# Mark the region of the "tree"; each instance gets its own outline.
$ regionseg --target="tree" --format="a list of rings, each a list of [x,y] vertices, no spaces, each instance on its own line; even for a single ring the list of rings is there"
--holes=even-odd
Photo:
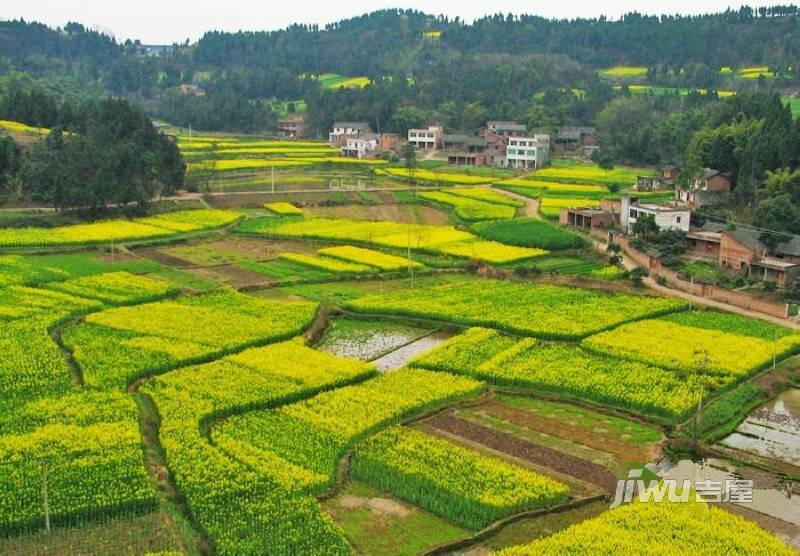
[[[396,130],[401,137],[406,137],[409,129],[421,127],[426,121],[426,116],[424,112],[415,106],[400,106],[395,112],[392,118],[393,123]]]
[[[466,131],[475,131],[486,123],[488,112],[485,106],[479,102],[470,102],[465,105],[463,112],[463,126]]]
[[[640,214],[632,229],[633,234],[642,240],[646,242],[655,237],[659,234],[659,229],[656,223],[654,215],[649,214]]]
[[[400,151],[400,155],[404,162],[404,166],[408,172],[408,176],[410,181],[415,183],[415,174],[417,166],[417,153],[413,144],[409,143],[405,143]]]
[[[607,151],[602,149],[600,149],[595,151],[592,155],[592,159],[601,169],[605,170],[607,176],[609,171],[615,168],[613,155]]]

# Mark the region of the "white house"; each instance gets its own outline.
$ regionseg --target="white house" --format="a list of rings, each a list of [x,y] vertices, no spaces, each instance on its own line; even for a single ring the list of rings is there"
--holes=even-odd
[[[539,134],[530,137],[509,137],[506,150],[505,163],[509,168],[524,169],[535,169],[540,168],[547,164],[549,157],[550,139],[549,135]]]
[[[427,150],[433,150],[440,149],[443,143],[444,131],[442,127],[438,126],[430,126],[425,129],[409,129],[408,134],[408,142],[418,149]]]
[[[342,156],[356,158],[367,158],[375,155],[378,149],[378,135],[374,134],[366,134],[361,136],[347,139],[341,149]]]
[[[679,230],[687,233],[690,229],[691,211],[684,208],[677,208],[663,205],[639,203],[639,198],[623,197],[621,203],[620,224],[627,234],[631,232],[635,223],[644,215],[652,215],[659,230]]]
[[[367,123],[361,122],[335,122],[329,136],[329,144],[342,147],[348,139],[360,137],[362,135],[372,133],[371,127]]]

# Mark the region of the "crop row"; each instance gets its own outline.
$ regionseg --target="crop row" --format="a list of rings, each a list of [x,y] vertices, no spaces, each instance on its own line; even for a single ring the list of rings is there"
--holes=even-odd
[[[447,191],[431,191],[418,193],[420,198],[453,207],[457,216],[466,221],[473,221],[507,219],[513,218],[516,213],[516,209],[512,206],[502,204],[487,202],[464,196],[452,194]]]
[[[450,442],[408,428],[394,427],[372,438],[356,449],[351,465],[352,476],[471,529],[479,529],[499,519],[520,511],[544,508],[566,501],[569,489],[561,483],[502,460],[460,447]]]
[[[523,208],[526,203],[510,197],[492,189],[483,187],[452,187],[445,191],[451,195],[462,197],[487,203],[496,204],[517,208]]]
[[[626,322],[681,310],[685,307],[685,303],[676,300],[624,294],[611,294],[576,288],[549,285],[517,283],[508,281],[478,280],[468,282],[431,288],[424,291],[402,291],[360,298],[350,302],[347,307],[358,312],[392,314],[441,320],[472,326],[483,326],[546,339],[578,339]]]

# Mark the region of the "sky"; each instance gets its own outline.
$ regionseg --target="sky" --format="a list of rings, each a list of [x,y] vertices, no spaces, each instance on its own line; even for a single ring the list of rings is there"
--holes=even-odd
[[[722,11],[729,7],[737,8],[743,4],[765,6],[765,2],[733,2],[729,0],[620,0],[555,2],[551,0],[496,0],[489,2],[474,0],[315,0],[293,0],[285,1],[263,0],[1,0],[0,19],[19,19],[42,22],[52,26],[62,26],[69,21],[75,21],[111,34],[121,41],[138,38],[146,44],[182,42],[188,38],[194,43],[206,30],[276,30],[293,23],[323,24],[385,8],[412,8],[433,14],[443,14],[469,21],[491,13],[525,13],[558,18],[593,17],[603,15],[613,19],[632,11],[650,14],[692,14]]]

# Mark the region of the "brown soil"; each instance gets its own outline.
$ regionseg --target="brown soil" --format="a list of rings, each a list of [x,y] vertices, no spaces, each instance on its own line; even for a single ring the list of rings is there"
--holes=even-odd
[[[191,272],[200,276],[229,285],[237,289],[244,288],[265,287],[277,283],[275,280],[265,275],[237,267],[233,265],[220,265],[212,267],[192,267]]]
[[[649,461],[650,457],[649,450],[624,443],[601,433],[592,432],[583,428],[563,423],[557,420],[541,416],[497,402],[490,402],[480,408],[481,412],[530,429],[541,432],[614,455],[621,462],[636,462]]]
[[[520,439],[510,434],[499,431],[446,414],[440,414],[425,421],[426,425],[480,444],[492,449],[555,471],[598,486],[612,495],[616,488],[617,479],[609,470],[602,466],[544,446]]]
[[[192,263],[186,260],[163,252],[156,249],[143,249],[136,252],[139,255],[161,264],[178,268],[192,266]]]
[[[411,510],[405,506],[395,501],[383,498],[369,498],[350,495],[344,495],[339,498],[338,503],[340,507],[349,510],[365,507],[370,509],[374,513],[380,515],[389,515],[402,518],[406,517],[411,514]]]

